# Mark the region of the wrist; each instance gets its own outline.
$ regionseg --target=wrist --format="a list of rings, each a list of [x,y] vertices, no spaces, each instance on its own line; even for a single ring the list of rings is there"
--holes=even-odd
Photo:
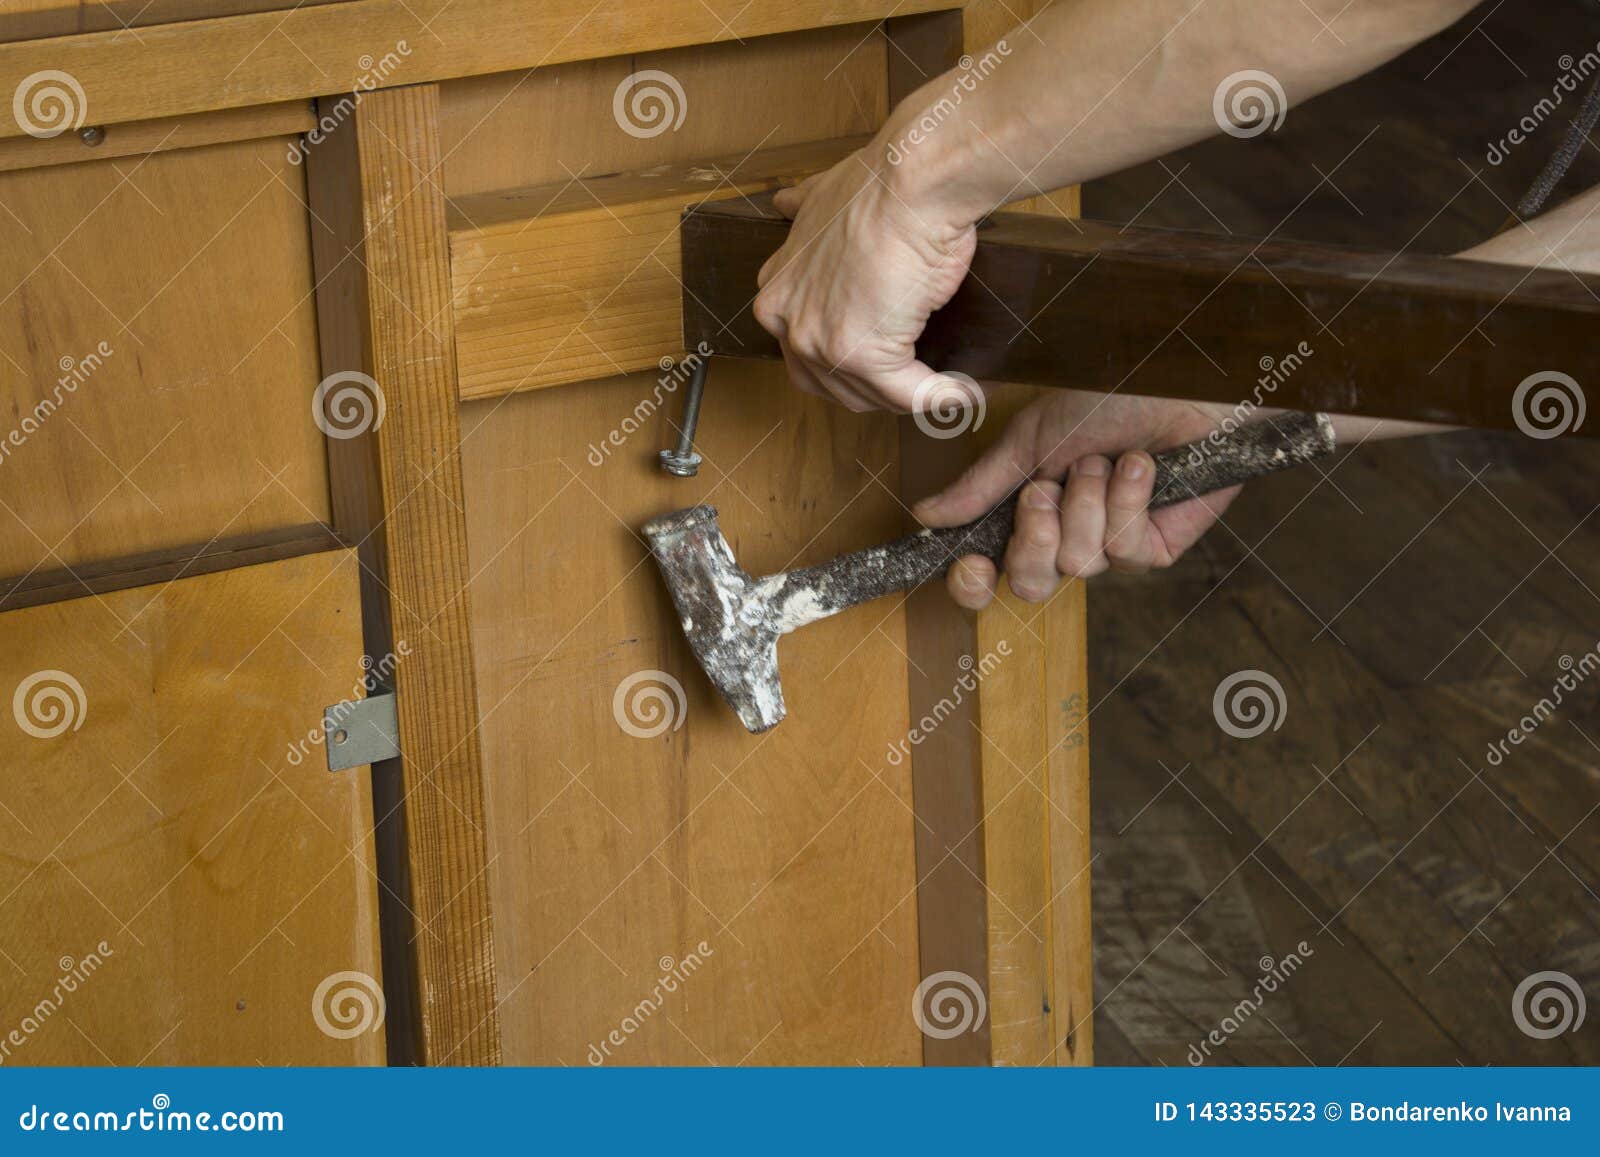
[[[1008,200],[1022,194],[1016,187],[1017,170],[1004,156],[1003,130],[985,130],[976,116],[982,101],[971,95],[975,65],[963,71],[953,70],[933,79],[906,98],[893,111],[869,147],[876,160],[881,162],[880,175],[889,191],[915,213],[939,228],[961,233]]]

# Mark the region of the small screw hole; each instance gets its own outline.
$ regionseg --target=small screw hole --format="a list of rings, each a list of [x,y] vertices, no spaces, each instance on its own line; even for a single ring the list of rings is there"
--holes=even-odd
[[[348,734],[345,729],[341,728],[335,731],[333,735],[333,741],[337,744],[343,744],[348,739]]]

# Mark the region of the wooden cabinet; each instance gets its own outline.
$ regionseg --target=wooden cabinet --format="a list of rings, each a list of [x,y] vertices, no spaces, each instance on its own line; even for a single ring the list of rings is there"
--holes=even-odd
[[[1083,589],[1071,586],[1044,610],[1006,601],[973,620],[932,589],[862,607],[783,640],[789,720],[762,737],[747,734],[696,668],[637,527],[662,511],[709,500],[745,565],[768,571],[890,538],[909,526],[908,503],[957,471],[1021,395],[1002,391],[974,437],[935,441],[888,414],[854,415],[791,390],[778,366],[715,360],[691,480],[656,469],[682,406],[676,214],[703,196],[737,196],[823,167],[872,130],[899,96],[961,56],[963,14],[922,5],[758,3],[717,16],[706,4],[637,5],[594,24],[570,6],[458,0],[442,37],[419,29],[415,3],[352,3],[153,27],[120,48],[95,32],[0,47],[0,82],[55,61],[90,92],[90,116],[111,118],[99,145],[0,130],[0,196],[31,233],[3,261],[17,289],[0,307],[12,413],[35,409],[60,358],[106,340],[116,351],[1,464],[1,642],[6,694],[39,671],[70,671],[85,689],[84,726],[48,740],[9,730],[0,816],[0,987],[8,1011],[54,980],[53,966],[106,942],[115,952],[28,1047],[32,1060],[225,1063],[806,1064],[1082,1064],[1091,1056]],[[376,770],[327,773],[317,744],[292,766],[285,752],[317,728],[323,705],[360,695],[361,664],[392,656],[402,758]],[[381,1031],[325,1032],[312,1001],[327,979],[352,973],[385,987]],[[628,122],[628,83],[661,76],[671,128]],[[266,51],[223,68],[267,18],[306,47],[304,60]],[[1009,16],[985,4],[968,14],[966,44],[993,39]],[[348,71],[361,53],[396,63],[376,89]],[[172,86],[158,64],[182,57],[188,82]],[[343,425],[322,404],[339,395],[354,408]]]

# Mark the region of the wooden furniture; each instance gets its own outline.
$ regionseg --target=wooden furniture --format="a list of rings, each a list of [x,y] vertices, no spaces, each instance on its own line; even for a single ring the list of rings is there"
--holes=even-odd
[[[73,718],[6,721],[0,807],[0,1008],[54,1006],[8,1046],[12,1063],[1087,1063],[1091,1054],[1084,591],[1070,585],[1044,610],[1006,600],[973,621],[932,590],[853,612],[783,643],[791,719],[769,736],[749,737],[699,677],[635,527],[661,511],[709,499],[749,564],[774,567],[883,539],[908,525],[906,505],[958,469],[1022,394],[1000,396],[976,438],[934,442],[889,415],[851,415],[791,390],[773,365],[716,365],[702,422],[700,476],[669,478],[653,461],[672,436],[683,381],[677,217],[688,204],[749,194],[825,166],[872,130],[899,96],[1005,30],[1017,6],[871,0],[640,3],[198,0],[88,8],[39,0],[0,21],[0,86],[28,116],[0,119],[0,385],[15,432],[0,441],[0,643],[7,695],[57,688]],[[364,664],[395,690],[401,758],[333,774],[323,770],[322,707],[365,694]],[[671,125],[638,118],[629,83],[659,83]],[[56,982],[93,951],[103,959],[59,1001]],[[966,997],[973,1014],[944,1021],[948,994]]]

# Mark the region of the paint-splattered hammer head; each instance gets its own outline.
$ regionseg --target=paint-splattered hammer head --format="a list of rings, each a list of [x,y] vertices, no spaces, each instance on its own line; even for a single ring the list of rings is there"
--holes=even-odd
[[[751,733],[764,732],[783,720],[785,711],[778,671],[776,645],[781,628],[775,621],[769,593],[739,566],[717,523],[717,511],[707,504],[660,515],[642,527],[676,607],[685,636],[704,671]]]

